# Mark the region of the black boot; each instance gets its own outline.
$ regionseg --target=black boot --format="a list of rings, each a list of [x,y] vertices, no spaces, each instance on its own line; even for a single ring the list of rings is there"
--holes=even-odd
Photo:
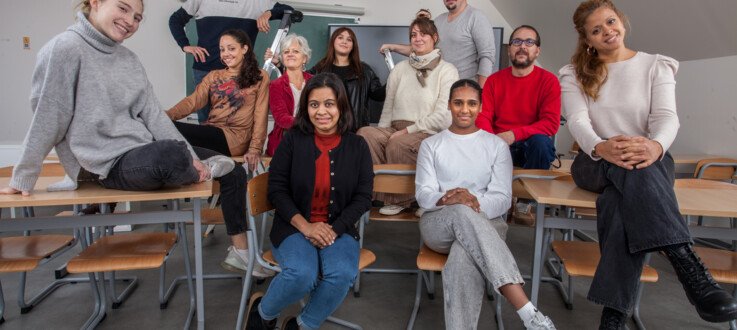
[[[599,330],[618,330],[625,329],[625,324],[628,315],[619,311],[608,307],[604,307],[601,317],[600,323]]]
[[[276,328],[276,319],[270,320],[264,320],[258,311],[258,306],[259,306],[263,296],[263,292],[256,292],[251,296],[247,312],[246,326],[246,330],[271,330]]]
[[[733,299],[732,295],[718,285],[714,280],[711,275],[702,262],[692,249],[690,244],[676,245],[663,250],[674,268],[691,304],[695,305],[697,311],[700,317],[705,320],[711,322],[727,322],[737,318],[737,304]]]

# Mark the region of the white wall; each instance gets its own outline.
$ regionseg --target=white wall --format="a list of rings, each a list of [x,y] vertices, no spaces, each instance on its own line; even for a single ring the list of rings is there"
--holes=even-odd
[[[680,153],[717,155],[737,158],[737,104],[735,100],[737,89],[737,55],[719,58],[681,62],[676,78],[677,84],[677,108],[681,125],[678,135],[670,151]]]
[[[22,141],[30,123],[32,114],[29,101],[30,81],[37,52],[42,45],[74,22],[75,16],[73,7],[77,2],[70,0],[14,1],[0,1],[0,71],[4,76],[0,83],[0,112],[5,120],[0,121],[0,166],[16,162],[18,146]],[[150,0],[145,2],[144,20],[136,35],[123,43],[139,56],[158,97],[164,107],[170,107],[185,96],[185,84],[184,57],[171,36],[168,27],[168,17],[182,5],[178,0]],[[435,16],[446,11],[441,0],[424,1],[364,0],[341,0],[341,4],[348,6],[358,6],[366,8],[366,14],[360,18],[361,24],[408,24],[419,8],[429,8]],[[493,25],[504,27],[506,34],[510,32],[509,26],[490,1],[470,0],[471,4],[486,13]],[[22,50],[22,36],[31,37],[31,50]],[[336,0],[309,0],[316,3],[335,4]]]

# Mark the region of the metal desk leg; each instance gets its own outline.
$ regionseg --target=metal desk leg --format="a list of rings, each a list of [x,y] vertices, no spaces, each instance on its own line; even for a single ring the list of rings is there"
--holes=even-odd
[[[200,198],[193,198],[193,214],[194,218],[193,225],[195,249],[195,271],[196,293],[196,304],[197,326],[198,329],[204,329],[205,314],[204,303],[203,272],[202,241],[201,214],[201,202]]]
[[[541,203],[538,203],[536,211],[535,238],[533,263],[531,272],[532,274],[532,284],[530,300],[534,305],[538,306],[538,298],[542,268],[541,268],[543,252],[543,240],[544,218],[545,204]]]

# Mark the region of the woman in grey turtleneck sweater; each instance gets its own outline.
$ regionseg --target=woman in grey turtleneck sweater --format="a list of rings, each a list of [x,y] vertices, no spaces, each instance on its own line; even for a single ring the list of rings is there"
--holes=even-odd
[[[72,190],[77,188],[76,182],[82,168],[99,178],[101,184],[108,188],[126,190],[153,190],[168,186],[180,186],[223,176],[240,180],[230,159],[205,149],[194,150],[185,141],[162,110],[154,94],[143,67],[135,54],[120,44],[135,33],[142,19],[143,5],[142,0],[83,0],[77,23],[52,39],[39,51],[32,81],[31,102],[34,116],[24,142],[25,147],[8,186],[0,189],[0,193],[10,194],[17,193],[30,194],[37,180],[44,157],[54,147],[70,180],[50,187],[50,190]],[[240,196],[232,196],[232,209],[242,209],[245,192]],[[231,189],[240,192],[244,189]]]

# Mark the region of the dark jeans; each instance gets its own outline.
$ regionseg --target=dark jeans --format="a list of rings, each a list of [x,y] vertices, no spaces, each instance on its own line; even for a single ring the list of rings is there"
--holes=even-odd
[[[600,246],[601,258],[588,294],[588,299],[594,302],[626,313],[630,311],[634,304],[646,253],[661,250],[667,246],[691,242],[690,234],[686,223],[679,211],[676,196],[673,188],[674,180],[674,163],[670,154],[666,153],[664,158],[643,169],[628,170],[603,160],[594,161],[586,153],[579,153],[572,164],[571,171],[575,183],[581,188],[600,194],[596,201],[597,213],[597,228]]]
[[[178,187],[198,182],[199,175],[193,165],[192,157],[185,142],[170,140],[153,141],[143,146],[130,150],[121,156],[110,171],[107,177],[99,182],[106,188],[113,189],[135,191],[146,191]],[[236,166],[233,171],[219,178],[222,210],[228,235],[235,235],[246,231],[245,188],[247,178],[245,170],[242,166]],[[193,147],[199,158],[203,160],[220,154],[211,150],[197,147]]]
[[[174,125],[189,143],[194,147],[209,149],[225,156],[232,156],[226,139],[222,129],[214,126],[185,123],[175,121]]]
[[[552,139],[548,136],[541,134],[531,135],[527,140],[515,142],[509,146],[514,166],[521,167],[525,169],[549,169],[551,163],[555,158],[555,148]]]

